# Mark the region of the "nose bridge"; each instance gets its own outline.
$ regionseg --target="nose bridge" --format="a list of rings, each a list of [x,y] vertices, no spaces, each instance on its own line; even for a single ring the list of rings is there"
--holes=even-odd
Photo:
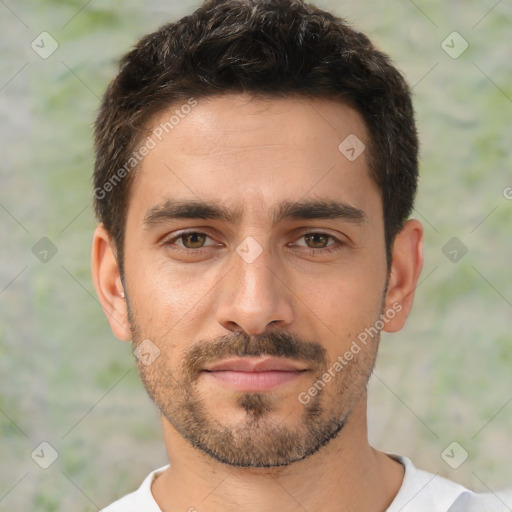
[[[233,269],[223,288],[218,311],[218,321],[226,328],[230,330],[243,330],[252,335],[260,334],[266,330],[270,324],[284,326],[290,324],[293,316],[292,305],[286,288],[278,277],[278,266],[272,257],[268,248],[259,247],[259,250],[252,241],[246,241],[237,248],[237,253],[233,255]]]
[[[235,298],[253,308],[257,307],[257,303],[254,303],[253,299],[258,299],[272,302],[275,298],[274,289],[276,277],[274,272],[272,271],[269,251],[265,250],[257,257],[253,261],[245,260],[243,257],[235,258],[236,263],[235,276]]]

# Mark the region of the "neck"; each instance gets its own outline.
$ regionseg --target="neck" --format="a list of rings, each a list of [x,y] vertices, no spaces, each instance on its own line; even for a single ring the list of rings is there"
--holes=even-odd
[[[170,467],[155,480],[152,487],[152,492],[161,509],[169,512],[180,511],[220,512],[244,510],[248,512],[265,511],[295,512],[299,510],[330,512],[351,511],[381,512],[386,510],[400,488],[404,472],[402,465],[385,454],[374,449],[367,443],[366,396],[364,396],[353,410],[347,422],[338,436],[314,454],[301,461],[277,468],[237,468],[220,463],[188,444],[166,419],[162,419],[163,429]]]

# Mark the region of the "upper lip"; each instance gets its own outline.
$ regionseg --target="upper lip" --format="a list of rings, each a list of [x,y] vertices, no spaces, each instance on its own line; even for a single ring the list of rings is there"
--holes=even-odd
[[[269,357],[265,358],[259,357],[236,357],[225,359],[210,365],[205,366],[203,369],[207,371],[228,371],[251,372],[278,371],[298,371],[307,370],[307,368],[301,363],[282,358]]]

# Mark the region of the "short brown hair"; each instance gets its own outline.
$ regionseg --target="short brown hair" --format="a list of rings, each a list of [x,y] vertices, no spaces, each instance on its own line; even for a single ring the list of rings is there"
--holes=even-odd
[[[410,92],[405,80],[386,55],[377,50],[365,35],[351,28],[344,20],[300,0],[208,0],[192,14],[165,26],[141,39],[121,60],[120,71],[105,92],[95,125],[95,149],[94,192],[96,213],[114,241],[122,275],[125,225],[129,191],[134,174],[125,166],[144,135],[144,130],[151,117],[179,101],[230,93],[245,92],[264,97],[280,97],[297,96],[336,99],[352,106],[362,115],[370,136],[369,158],[370,174],[381,190],[388,269],[391,262],[391,249],[395,237],[412,211],[418,178],[418,143]]]

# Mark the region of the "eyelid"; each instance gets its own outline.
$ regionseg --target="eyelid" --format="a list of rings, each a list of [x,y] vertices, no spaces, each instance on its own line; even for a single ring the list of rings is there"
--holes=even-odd
[[[185,235],[192,233],[203,235],[210,239],[214,241],[213,236],[206,231],[198,229],[194,229],[186,229],[173,233],[172,236],[164,237],[163,241],[164,245],[173,245],[174,243]],[[185,250],[194,251],[198,251],[207,247],[215,246],[216,245],[221,245],[218,243],[214,243],[212,244],[208,244],[196,249],[192,249],[188,248],[183,245],[177,245]]]
[[[352,244],[352,240],[348,236],[343,233],[337,231],[333,234],[329,229],[323,228],[316,228],[306,227],[296,231],[296,233],[294,237],[294,241],[296,241],[303,237],[307,235],[311,235],[315,234],[324,235],[334,240],[341,245],[348,245]]]
[[[343,241],[338,238],[335,236],[329,233],[321,231],[306,231],[308,232],[301,233],[301,235],[295,240],[297,241],[303,239],[305,236],[314,234],[323,235],[330,239],[334,240],[334,243],[329,244],[324,248],[319,248],[316,250],[321,250],[334,245],[339,244],[343,244]],[[314,249],[315,248],[311,248],[306,245],[298,245],[301,247],[306,247],[310,249]]]

